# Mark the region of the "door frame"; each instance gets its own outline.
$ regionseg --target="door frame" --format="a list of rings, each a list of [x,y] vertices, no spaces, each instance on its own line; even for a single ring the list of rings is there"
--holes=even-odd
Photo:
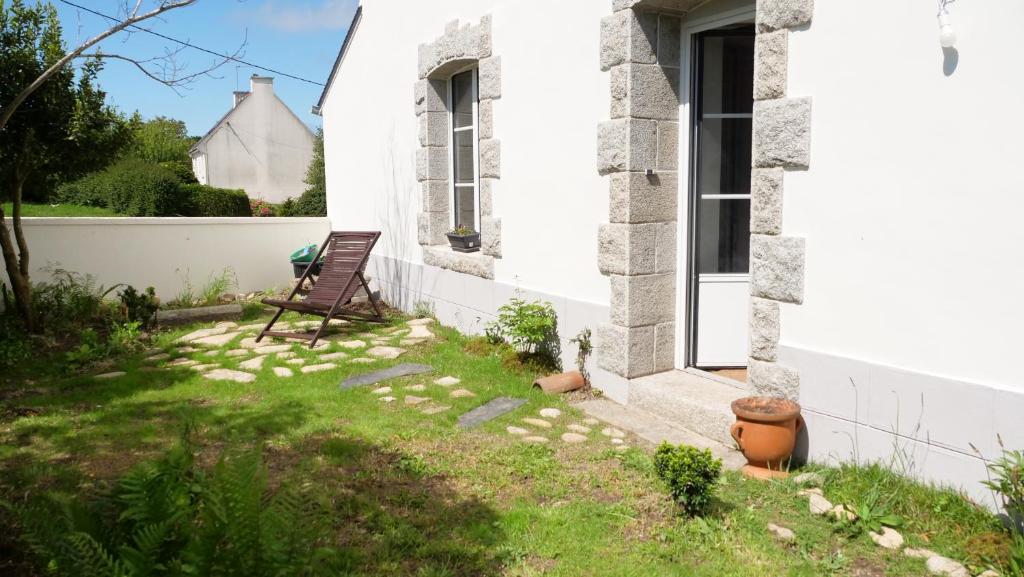
[[[693,288],[693,268],[695,264],[692,257],[693,247],[690,219],[694,209],[690,186],[695,168],[692,162],[691,138],[694,128],[693,108],[691,104],[693,67],[693,48],[694,36],[702,32],[736,24],[755,23],[756,4],[751,0],[748,6],[715,12],[699,10],[697,15],[684,17],[681,31],[680,64],[679,156],[677,164],[680,168],[678,181],[677,248],[676,310],[675,343],[675,363],[678,370],[693,367],[695,363],[693,341],[691,327],[695,326],[693,316],[696,312],[696,300]]]

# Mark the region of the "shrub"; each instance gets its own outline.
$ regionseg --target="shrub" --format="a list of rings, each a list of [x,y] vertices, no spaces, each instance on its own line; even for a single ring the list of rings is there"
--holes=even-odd
[[[19,320],[14,313],[13,303],[8,303],[5,310],[0,312],[0,372],[5,371],[31,358],[33,351],[28,335],[22,329]]]
[[[108,200],[104,174],[101,171],[87,175],[77,180],[62,184],[56,189],[54,200],[60,203],[99,207],[108,207]]]
[[[250,199],[249,202],[250,208],[250,212],[249,216],[258,217],[269,217],[274,216],[278,212],[272,204],[261,199]]]
[[[486,326],[486,334],[494,340],[503,339],[522,353],[544,353],[553,346],[553,342],[557,343],[557,315],[550,302],[536,300],[530,304],[521,298],[521,293],[517,290],[515,296],[507,303],[499,307],[497,319]]]
[[[186,438],[156,462],[143,463],[108,487],[101,487],[91,499],[53,493],[34,498],[22,506],[7,505],[21,522],[21,538],[50,575],[205,575],[274,576],[336,574],[335,552],[321,545],[329,536],[326,508],[305,493],[285,488],[271,496],[267,488],[267,473],[258,452],[224,454],[209,474],[195,464],[193,445]]]
[[[182,188],[188,199],[189,208],[188,215],[193,216],[220,217],[242,217],[253,216],[250,207],[250,201],[243,189],[226,189],[197,184],[183,184]]]
[[[140,294],[133,286],[128,286],[119,293],[123,315],[127,321],[139,323],[142,329],[146,329],[152,326],[159,304],[159,300],[156,296],[154,288],[150,287]]]
[[[187,199],[178,178],[174,173],[155,164],[142,160],[130,158],[120,161],[99,172],[88,175],[76,181],[61,186],[57,192],[57,201],[88,206],[101,206],[129,216],[165,216],[186,214]]]
[[[96,283],[96,279],[90,275],[83,275],[58,268],[45,270],[51,274],[51,282],[38,283],[33,286],[34,311],[37,316],[37,326],[52,333],[69,332],[73,329],[109,319],[109,308],[104,302],[105,297],[121,285],[116,285],[106,288]]]
[[[1000,437],[998,442],[1003,450],[1003,455],[988,466],[990,479],[984,483],[989,488],[1001,496],[1003,506],[1011,522],[1011,528],[1019,535],[1024,536],[1024,451],[1016,450],[1007,450],[1004,446]]]
[[[690,446],[673,446],[666,442],[659,445],[654,458],[654,463],[657,474],[668,486],[673,498],[687,515],[700,515],[706,510],[713,496],[721,470],[721,461],[713,457],[709,450],[700,450]]]
[[[174,174],[182,184],[199,184],[196,178],[190,161],[178,160],[173,161],[166,161],[158,163],[160,167]]]

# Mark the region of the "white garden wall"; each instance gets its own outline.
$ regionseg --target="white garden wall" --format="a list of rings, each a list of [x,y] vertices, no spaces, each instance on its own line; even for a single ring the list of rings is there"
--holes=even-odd
[[[951,20],[959,37],[956,51],[943,51],[939,45],[935,2],[862,1],[858,2],[815,2],[812,26],[790,34],[789,94],[813,97],[811,169],[786,173],[783,234],[807,239],[803,305],[783,305],[780,362],[800,370],[801,404],[815,413],[809,423],[811,456],[849,456],[858,444],[861,457],[887,457],[896,448],[911,450],[915,468],[930,477],[962,482],[977,494],[985,471],[968,444],[977,445],[988,458],[997,453],[996,433],[1012,447],[1024,447],[1024,380],[1020,373],[1022,309],[1018,304],[1024,291],[1024,232],[1018,217],[1024,210],[1020,98],[1024,88],[1015,40],[1024,5],[1014,0],[951,3]]]
[[[170,300],[182,289],[184,276],[188,277],[197,291],[213,276],[230,267],[238,278],[238,292],[251,292],[286,286],[293,277],[288,258],[293,251],[308,244],[321,244],[331,229],[327,218],[25,218],[24,229],[30,249],[31,278],[35,282],[45,281],[49,276],[44,269],[52,266],[96,277],[98,283],[108,286],[118,283],[127,283],[141,289],[152,285],[162,300]],[[0,281],[7,281],[6,273],[2,273]]]

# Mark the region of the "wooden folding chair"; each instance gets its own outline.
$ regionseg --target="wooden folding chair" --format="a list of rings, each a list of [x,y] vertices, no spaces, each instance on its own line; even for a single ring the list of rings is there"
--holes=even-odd
[[[306,269],[287,299],[263,298],[262,303],[280,308],[256,339],[259,343],[264,336],[273,336],[305,339],[310,341],[310,348],[314,347],[332,318],[352,318],[381,323],[385,320],[363,274],[371,251],[380,236],[381,232],[351,232],[343,231],[330,233],[317,254]],[[325,318],[315,333],[296,333],[271,330],[273,326],[286,309]],[[375,315],[343,310],[342,307],[350,303],[360,286],[364,288]],[[319,262],[323,259],[320,273],[307,296],[301,300],[294,300],[304,283],[310,276],[315,263]]]

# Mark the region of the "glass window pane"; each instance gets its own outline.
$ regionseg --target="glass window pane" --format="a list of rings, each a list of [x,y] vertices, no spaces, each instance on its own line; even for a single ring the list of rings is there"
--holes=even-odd
[[[749,230],[750,212],[750,199],[708,199],[699,201],[698,271],[703,274],[726,273],[749,273],[749,254],[750,234]]]
[[[452,91],[454,128],[470,126],[473,124],[473,103],[476,96],[472,91],[473,85],[473,70],[469,70],[452,77]]]
[[[468,131],[453,132],[453,141],[454,147],[453,152],[454,168],[453,175],[456,183],[474,183],[474,164],[475,152],[474,131],[468,130]]]
[[[752,158],[752,120],[748,118],[710,119],[706,118],[701,122],[700,149],[699,194],[750,194],[750,185]]]
[[[476,215],[475,204],[475,187],[455,187],[455,204],[456,226],[465,226],[476,230],[475,215]]]
[[[703,63],[700,95],[703,114],[730,113],[751,113],[753,106],[753,62],[754,38],[752,34],[731,36],[708,36],[703,39]]]

